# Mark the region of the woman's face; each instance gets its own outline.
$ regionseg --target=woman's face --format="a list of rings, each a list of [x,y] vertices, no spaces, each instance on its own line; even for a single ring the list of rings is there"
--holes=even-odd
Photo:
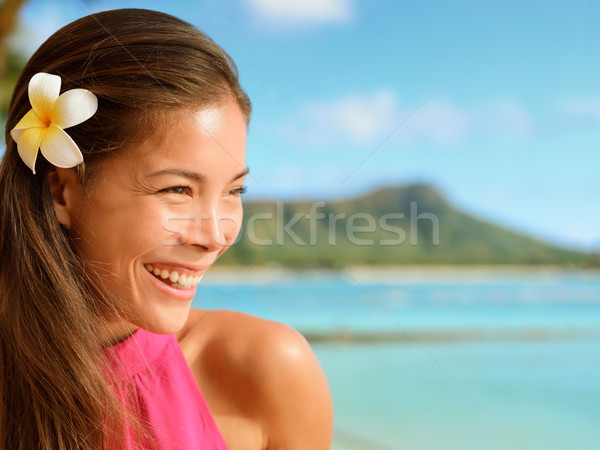
[[[197,285],[203,274],[234,241],[240,229],[242,216],[241,194],[247,170],[245,162],[247,128],[245,118],[236,102],[231,100],[226,103],[199,111],[178,113],[167,133],[107,161],[89,186],[82,190],[72,210],[70,228],[78,249],[101,277],[106,288],[131,305],[136,316],[128,318],[130,323],[160,333],[173,333],[181,329],[186,322]],[[111,324],[118,330],[120,324]]]

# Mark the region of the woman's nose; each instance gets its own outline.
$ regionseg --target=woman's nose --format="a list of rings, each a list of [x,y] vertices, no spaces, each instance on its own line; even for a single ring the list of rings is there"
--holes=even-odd
[[[193,228],[190,232],[190,244],[203,247],[208,252],[213,252],[232,244],[241,226],[241,221],[240,214],[236,214],[237,211],[229,211],[218,202],[205,204],[197,208],[196,214],[194,215]]]
[[[202,207],[198,207],[194,215],[194,220],[192,221],[188,244],[199,246],[203,248],[208,252],[212,252],[217,250],[226,245],[224,234],[222,230],[220,210],[217,205],[203,205]]]

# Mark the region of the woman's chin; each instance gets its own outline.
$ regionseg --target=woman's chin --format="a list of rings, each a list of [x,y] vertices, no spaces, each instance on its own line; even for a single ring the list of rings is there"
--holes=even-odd
[[[151,332],[159,334],[173,334],[181,331],[187,322],[191,309],[190,305],[184,306],[179,304],[177,308],[168,308],[169,310],[145,314],[145,321],[141,324],[139,326]]]

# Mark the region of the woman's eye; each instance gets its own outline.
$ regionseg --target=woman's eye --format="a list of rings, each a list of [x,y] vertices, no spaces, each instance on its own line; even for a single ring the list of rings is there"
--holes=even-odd
[[[191,195],[191,188],[188,186],[175,186],[167,188],[166,188],[159,191],[159,192],[164,193],[172,193],[180,195]]]
[[[239,196],[247,192],[247,187],[245,186],[241,186],[243,187],[235,188],[233,189],[228,192],[228,195],[235,196]]]

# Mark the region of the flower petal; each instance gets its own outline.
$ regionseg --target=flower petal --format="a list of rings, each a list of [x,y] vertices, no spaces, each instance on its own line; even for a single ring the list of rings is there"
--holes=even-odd
[[[67,128],[82,123],[94,115],[98,107],[97,97],[91,92],[85,89],[72,89],[60,95],[54,104],[50,116],[53,123],[62,128]]]
[[[17,124],[11,131],[11,135],[14,140],[18,141],[19,136],[24,129],[31,128],[45,128],[47,127],[46,123],[41,120],[38,116],[33,109],[32,109],[27,112]]]
[[[35,164],[40,144],[46,132],[46,128],[31,128],[20,131],[17,142],[17,149],[21,158],[24,162],[33,172],[35,175]]]
[[[61,83],[61,78],[58,76],[45,73],[36,73],[31,79],[29,83],[28,90],[29,99],[32,107],[41,120],[48,120],[53,104],[59,96]]]
[[[83,162],[83,157],[78,147],[66,132],[54,124],[51,124],[40,143],[42,153],[47,160],[55,166],[63,168],[71,168]]]

